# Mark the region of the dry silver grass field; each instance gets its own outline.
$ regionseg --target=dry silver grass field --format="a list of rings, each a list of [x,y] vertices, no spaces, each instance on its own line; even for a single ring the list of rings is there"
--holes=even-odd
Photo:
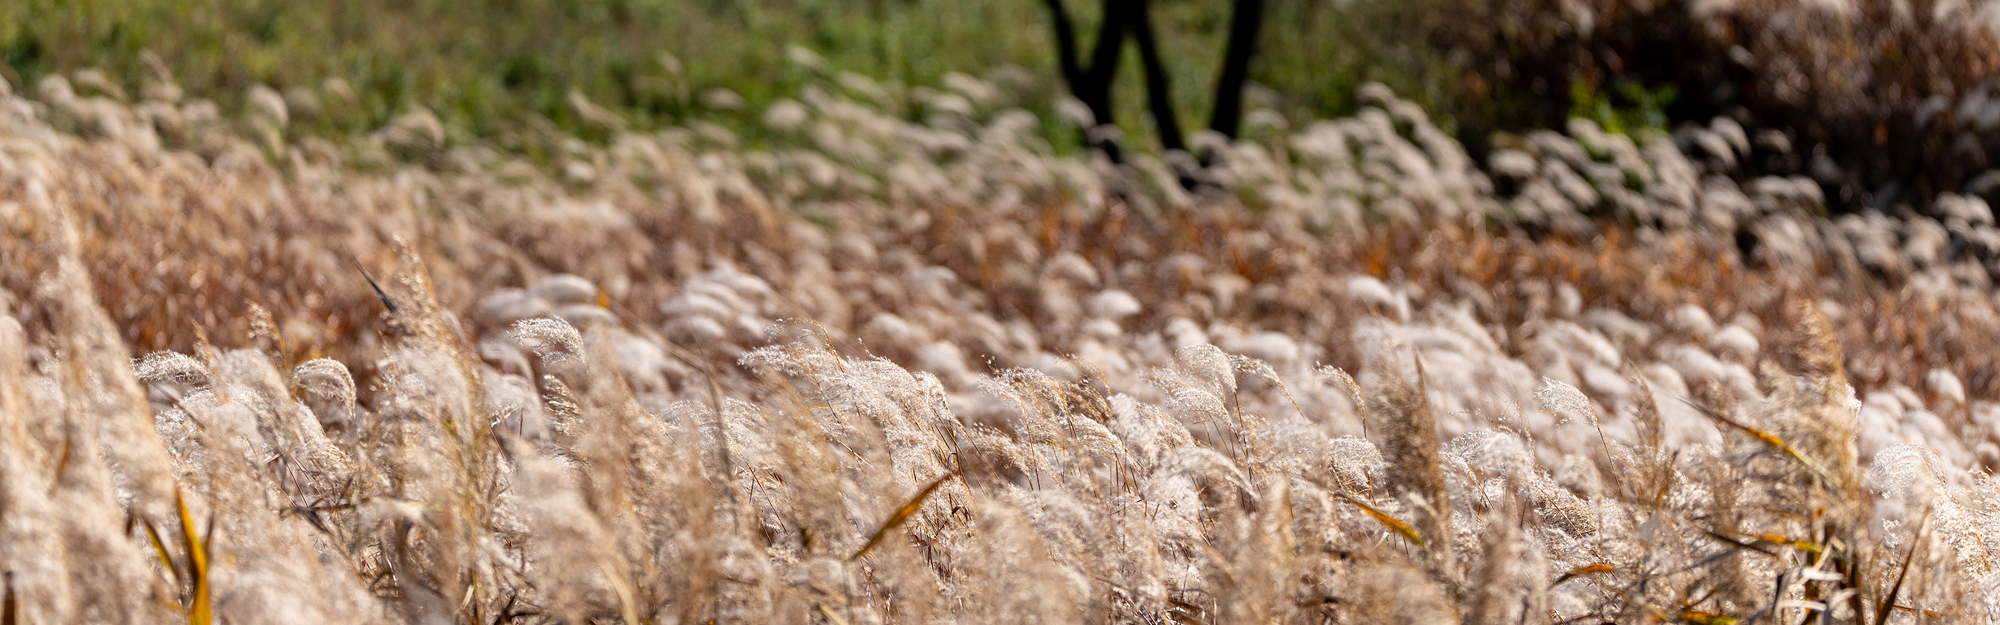
[[[1638,143],[1579,122],[1475,164],[1415,106],[1377,88],[1360,116],[1288,129],[1277,115],[1252,113],[1251,140],[1228,147],[1212,190],[1187,194],[1157,158],[1122,169],[1053,153],[995,82],[963,75],[890,104],[884,86],[850,75],[815,83],[764,114],[772,148],[747,148],[721,127],[616,136],[607,147],[575,143],[551,174],[480,146],[453,146],[422,111],[350,144],[285,139],[290,105],[267,98],[240,120],[162,87],[131,103],[56,78],[0,100],[0,403],[0,625],[21,623],[1400,622],[1976,623],[2000,620],[2000,487],[1987,472],[2000,464],[2000,321],[1978,245],[2000,236],[1984,203],[1957,197],[1952,219],[1824,218],[1813,190],[1784,179],[1742,180],[1662,137]],[[1727,122],[1688,131],[1696,149],[1734,150]]]

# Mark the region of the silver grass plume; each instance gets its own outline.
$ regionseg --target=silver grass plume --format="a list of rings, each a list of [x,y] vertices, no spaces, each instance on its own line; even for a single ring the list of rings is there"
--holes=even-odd
[[[1409,510],[1409,523],[1425,539],[1426,568],[1442,580],[1449,579],[1453,570],[1450,525],[1452,511],[1440,458],[1440,448],[1436,420],[1422,382],[1423,370],[1421,360],[1417,360],[1413,370],[1419,381],[1414,385],[1405,380],[1399,366],[1387,365],[1388,370],[1379,371],[1378,382],[1367,398],[1368,424],[1373,436],[1382,441],[1381,452],[1389,468],[1383,494]]]

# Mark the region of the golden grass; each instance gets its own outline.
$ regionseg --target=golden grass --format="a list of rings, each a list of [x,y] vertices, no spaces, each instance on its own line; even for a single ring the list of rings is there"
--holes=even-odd
[[[1992,406],[1994,356],[1952,342],[2000,334],[1990,298],[1797,267],[1746,267],[1731,238],[1705,231],[1607,225],[1587,240],[1511,227],[1474,186],[1379,185],[1377,204],[1428,202],[1415,219],[1367,211],[1355,230],[1314,230],[1310,181],[1345,170],[1256,157],[1287,145],[1246,145],[1232,194],[1177,198],[1128,171],[1051,155],[1007,129],[1007,113],[915,125],[831,97],[814,104],[828,137],[820,152],[735,152],[676,135],[630,136],[576,158],[591,180],[557,181],[476,150],[447,155],[458,166],[357,173],[337,157],[380,145],[288,146],[280,158],[199,158],[147,144],[142,113],[81,103],[112,130],[90,140],[49,132],[25,99],[13,102],[0,157],[0,432],[0,556],[10,571],[7,611],[23,621],[396,622],[1475,622],[1981,621],[1998,488],[1962,460],[1979,440],[1889,440],[1848,392],[1886,403],[1940,365],[1966,372],[1969,400],[1950,422],[1973,427]],[[1674,314],[1690,304],[1756,336],[1755,361],[1678,358],[1706,340],[1675,328]],[[1572,426],[1536,400],[1545,386],[1590,419]],[[179,522],[180,543],[163,541],[157,524]],[[1922,398],[1895,417],[1929,416]]]

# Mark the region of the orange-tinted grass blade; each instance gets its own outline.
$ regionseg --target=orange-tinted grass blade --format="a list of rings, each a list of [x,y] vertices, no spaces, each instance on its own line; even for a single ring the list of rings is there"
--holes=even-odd
[[[1789,538],[1780,534],[1763,534],[1754,538],[1760,544],[1767,544],[1777,546],[1787,546],[1805,552],[1816,555],[1822,552],[1820,545],[1809,540]]]
[[[189,553],[190,572],[193,582],[193,596],[188,616],[190,625],[210,625],[213,621],[213,610],[207,573],[208,569],[208,553],[201,537],[193,525],[191,514],[180,491],[176,489],[176,503],[180,520],[182,525],[184,545]]]
[[[1702,532],[1710,537],[1742,549],[1754,551],[1775,557],[1777,553],[1768,549],[1769,543],[1758,540],[1743,540],[1714,531],[1703,528]]]
[[[1732,625],[1739,621],[1734,617],[1702,611],[1684,611],[1677,617],[1680,622],[1695,625]]]
[[[1550,585],[1552,586],[1559,585],[1569,580],[1588,575],[1594,574],[1615,572],[1616,569],[1612,565],[1604,563],[1596,563],[1577,568],[1565,573]]]
[[[142,521],[141,523],[145,530],[159,562],[175,582],[177,591],[182,584],[182,577],[179,569],[173,562],[166,550],[158,532],[150,521]]]
[[[920,509],[925,501],[940,487],[947,481],[957,476],[957,473],[948,473],[930,484],[886,520],[873,535],[858,551],[848,558],[848,562],[858,560],[873,548],[891,531],[905,522]]]
[[[1898,604],[1891,608],[1907,613],[1917,613],[1917,609],[1907,606]],[[1941,617],[1940,613],[1935,611],[1926,610],[1922,612],[1923,617],[1927,619],[1937,619]]]
[[[1827,473],[1809,458],[1781,438],[1768,432],[1740,423],[1685,398],[1681,398],[1683,402],[1694,408],[1706,417],[1749,435],[1777,449],[1814,472],[1823,482],[1827,480]]]
[[[1335,491],[1343,500],[1355,506],[1379,522],[1407,538],[1420,547],[1427,547],[1427,542],[1424,538],[1415,528],[1400,520],[1358,499]]]
[[[1407,538],[1420,547],[1427,547],[1427,542],[1415,528],[1341,490],[1331,488],[1308,476],[1300,476],[1308,483],[1358,508],[1379,522]]]

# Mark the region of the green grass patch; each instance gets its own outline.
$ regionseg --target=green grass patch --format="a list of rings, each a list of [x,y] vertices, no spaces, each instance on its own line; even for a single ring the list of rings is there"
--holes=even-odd
[[[901,85],[935,85],[951,70],[977,74],[1012,64],[1041,79],[1033,99],[1046,112],[1058,85],[1046,7],[1036,0],[696,1],[448,0],[21,0],[0,4],[0,76],[27,88],[46,75],[95,67],[122,81],[124,92],[136,95],[151,58],[191,94],[217,100],[227,113],[241,110],[244,91],[256,84],[324,93],[330,80],[344,81],[354,94],[351,102],[329,102],[321,114],[296,122],[292,132],[335,136],[379,127],[416,105],[435,110],[455,138],[501,139],[545,120],[568,134],[591,137],[592,126],[569,102],[573,90],[642,129],[705,119],[741,129],[755,116],[705,108],[701,94],[718,87],[738,93],[752,111],[798,87],[810,70],[787,58],[793,45],[816,51],[833,71],[848,70]],[[1414,8],[1389,4],[1297,0],[1272,2],[1260,55],[1253,64],[1253,103],[1275,108],[1295,119],[1329,116],[1350,110],[1356,85],[1376,79],[1426,105],[1454,96],[1458,81],[1434,53],[1397,28]],[[1162,2],[1154,10],[1184,128],[1204,127],[1228,25],[1230,4],[1218,2]],[[1116,92],[1119,122],[1143,144],[1151,140],[1137,63],[1133,57],[1123,66]],[[1069,0],[1087,47],[1095,26],[1096,3]]]

